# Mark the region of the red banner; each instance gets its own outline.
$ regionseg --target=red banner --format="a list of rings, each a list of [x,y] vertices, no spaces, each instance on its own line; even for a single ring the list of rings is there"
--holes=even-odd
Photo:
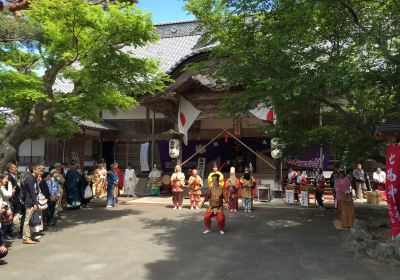
[[[400,145],[395,145],[391,144],[393,145],[389,145],[387,152],[386,165],[387,174],[386,183],[386,189],[387,201],[388,205],[389,217],[391,224],[391,233],[394,238],[400,233],[400,171]]]

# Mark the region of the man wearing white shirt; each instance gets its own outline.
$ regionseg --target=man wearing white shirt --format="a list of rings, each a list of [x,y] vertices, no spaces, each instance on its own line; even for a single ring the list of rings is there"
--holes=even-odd
[[[379,190],[384,190],[385,186],[386,178],[386,174],[385,172],[380,169],[382,168],[377,168],[377,170],[373,173],[373,177],[374,187],[373,185],[374,190],[378,189]]]

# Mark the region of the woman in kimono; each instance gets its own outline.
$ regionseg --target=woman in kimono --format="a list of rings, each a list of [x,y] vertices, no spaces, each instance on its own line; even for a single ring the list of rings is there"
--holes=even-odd
[[[340,218],[342,209],[341,204],[341,194],[344,193],[351,193],[352,182],[350,178],[346,176],[344,171],[339,169],[338,176],[335,181],[335,191],[336,189],[335,203],[337,210],[337,214]]]
[[[125,169],[124,180],[124,192],[127,196],[136,197],[135,192],[137,178],[135,174],[135,170],[133,169],[131,164],[128,164],[128,166],[126,170]]]
[[[103,163],[99,163],[97,168],[94,172],[92,182],[93,194],[94,194],[98,197],[102,198],[106,196],[107,182],[107,171],[104,166]]]

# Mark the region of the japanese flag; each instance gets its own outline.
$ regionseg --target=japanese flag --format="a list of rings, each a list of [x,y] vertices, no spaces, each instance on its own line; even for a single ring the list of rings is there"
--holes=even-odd
[[[180,97],[179,109],[178,116],[178,131],[184,135],[183,140],[186,146],[188,143],[188,138],[187,133],[189,129],[200,113],[202,111],[200,111],[194,107],[191,103],[181,96]]]
[[[266,121],[273,122],[276,116],[271,108],[266,107],[264,103],[260,103],[255,109],[248,111],[252,114],[259,119]]]

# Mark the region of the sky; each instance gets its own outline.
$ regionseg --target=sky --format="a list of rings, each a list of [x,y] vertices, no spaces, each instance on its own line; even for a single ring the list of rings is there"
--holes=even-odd
[[[138,7],[144,11],[152,13],[152,19],[154,24],[176,21],[194,19],[194,15],[188,15],[188,12],[183,10],[184,4],[184,0],[138,0]]]

